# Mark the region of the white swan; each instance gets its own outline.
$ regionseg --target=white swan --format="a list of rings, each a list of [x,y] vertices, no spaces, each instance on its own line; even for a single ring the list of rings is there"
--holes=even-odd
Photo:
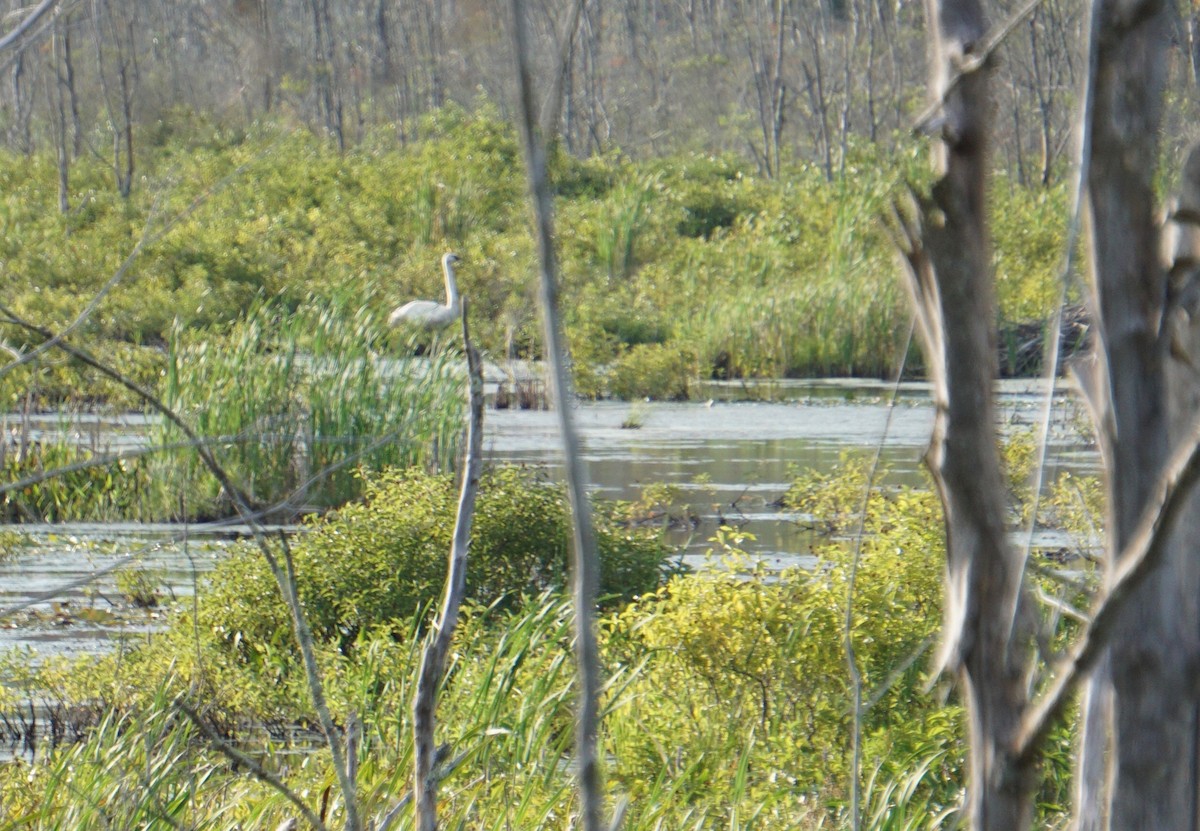
[[[441,329],[453,323],[461,316],[461,303],[455,279],[454,263],[458,262],[460,258],[452,252],[447,252],[442,258],[446,292],[446,304],[441,304],[434,301],[422,300],[411,301],[394,310],[389,317],[389,325],[395,327],[406,325],[420,326],[429,329]]]

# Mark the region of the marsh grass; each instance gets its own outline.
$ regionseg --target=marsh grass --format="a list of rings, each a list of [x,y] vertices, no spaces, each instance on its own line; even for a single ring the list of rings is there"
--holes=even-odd
[[[572,611],[566,600],[545,594],[508,613],[476,607],[464,618],[441,694],[438,741],[443,743],[440,818],[443,828],[484,829],[571,829],[577,809],[572,761],[575,670],[571,657]],[[140,674],[137,657],[109,682],[108,695],[117,699],[82,743],[57,747],[35,763],[14,762],[0,772],[0,831],[90,828],[204,828],[213,831],[275,827],[297,815],[295,805],[217,752],[174,705],[178,695],[193,701],[197,654],[166,643],[158,648],[175,654],[157,676]],[[766,730],[753,730],[722,745],[720,759],[689,754],[657,767],[658,775],[629,795],[627,781],[613,780],[614,802],[633,795],[624,827],[636,831],[688,829],[828,829],[829,807],[794,787],[764,781],[759,765],[772,740]],[[362,815],[379,820],[407,794],[412,763],[410,702],[415,688],[420,639],[418,617],[407,636],[363,636],[353,660],[328,649],[320,657],[328,671],[330,700],[340,724],[355,712],[364,725],[357,763]],[[328,828],[340,827],[343,815],[327,753],[302,745],[257,738],[250,732],[238,743],[323,815]],[[603,739],[610,753],[621,743],[618,733],[658,727],[626,719],[643,665],[613,666],[601,696],[607,727]],[[395,829],[413,829],[411,804],[401,809]],[[664,755],[672,755],[671,736],[662,736]]]
[[[53,522],[79,520],[103,522],[133,519],[152,519],[150,506],[154,501],[151,470],[146,458],[136,456],[124,458],[110,457],[93,445],[80,444],[60,436],[48,436],[45,440],[29,442],[0,452],[0,482],[15,485],[27,481],[31,483],[0,494],[0,520],[7,522]],[[57,475],[37,481],[44,473],[61,470]]]
[[[216,457],[262,504],[278,506],[280,515],[341,504],[361,494],[360,469],[415,465],[444,470],[452,464],[457,449],[462,405],[461,374],[455,370],[455,352],[443,349],[429,358],[385,358],[386,342],[380,337],[378,323],[367,310],[316,301],[290,315],[268,304],[258,304],[222,338],[174,329],[169,348],[164,393],[166,403],[189,419],[199,434],[217,443]],[[221,495],[196,458],[186,451],[165,451],[156,458],[165,493],[191,493],[194,513],[222,514]],[[178,430],[163,424],[158,439],[163,446],[178,442]]]
[[[82,743],[58,748],[43,762],[11,762],[26,769],[24,778],[7,777],[0,795],[0,829],[166,828],[182,827],[194,817],[195,797],[209,785],[218,766],[202,758],[191,728],[173,717],[165,687],[158,688],[139,712],[110,710]]]
[[[845,274],[824,278],[794,273],[781,285],[729,299],[712,300],[695,319],[687,323],[682,339],[694,345],[702,366],[718,368],[725,377],[778,377],[851,375],[883,377],[895,367],[901,343],[900,328],[906,318],[900,313],[902,298],[891,276],[874,270],[868,262],[853,264]]]
[[[598,224],[595,246],[595,251],[598,262],[604,268],[609,282],[630,277],[637,265],[636,254],[637,245],[647,229],[647,215],[657,184],[657,179],[652,176],[621,188],[612,195],[612,201],[606,214]]]
[[[442,789],[442,820],[447,828],[568,828],[574,805],[571,763],[574,668],[570,655],[571,617],[569,603],[547,597],[505,617],[502,631],[484,626],[484,609],[468,614],[451,661],[440,708],[441,740],[448,744],[441,763],[449,768]],[[177,695],[191,696],[186,677],[201,668],[180,666],[196,658],[183,652],[150,689],[129,689],[82,743],[58,747],[39,762],[11,762],[0,778],[0,829],[135,828],[203,827],[217,831],[274,827],[297,812],[282,795],[234,767],[204,740],[173,704]],[[411,768],[411,718],[408,705],[415,687],[420,639],[415,626],[407,638],[365,637],[353,663],[331,651],[321,656],[329,672],[331,700],[342,723],[354,711],[363,721],[359,761],[359,790],[365,815],[380,818],[407,793]],[[268,741],[251,745],[252,754],[317,809],[333,779],[326,753]],[[328,827],[338,827],[343,806],[332,793],[323,810]],[[398,828],[411,828],[411,806],[402,812]]]

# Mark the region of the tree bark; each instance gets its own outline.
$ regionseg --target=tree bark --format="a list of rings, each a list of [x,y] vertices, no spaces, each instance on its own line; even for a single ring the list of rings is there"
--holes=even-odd
[[[471,343],[467,317],[467,305],[464,299],[462,318],[464,346],[468,368],[469,396],[469,417],[465,463],[441,611],[428,637],[422,656],[413,707],[414,719],[414,785],[417,818],[419,831],[436,831],[438,779],[434,767],[436,747],[434,733],[437,697],[466,588],[466,575],[471,527],[482,468],[483,382],[480,356]]]
[[[1092,153],[1088,180],[1093,276],[1103,360],[1097,388],[1103,391],[1104,433],[1110,501],[1108,584],[1122,564],[1118,556],[1128,543],[1170,451],[1171,432],[1178,433],[1182,412],[1169,404],[1166,365],[1169,343],[1161,329],[1167,288],[1166,272],[1159,260],[1159,236],[1154,185],[1167,63],[1169,7],[1159,0],[1099,0],[1093,8],[1095,40],[1094,111],[1089,125]],[[1195,667],[1195,614],[1183,613],[1196,602],[1183,594],[1196,581],[1183,544],[1174,546],[1134,591],[1114,626],[1109,657],[1092,681],[1093,697],[1111,696],[1111,722],[1088,718],[1086,722],[1113,734],[1108,792],[1100,794],[1110,828],[1156,830],[1195,828],[1195,694],[1189,681]],[[1098,750],[1098,736],[1088,735],[1092,753]]]
[[[932,43],[931,85],[941,137],[935,149],[935,166],[940,176],[929,197],[916,199],[919,229],[908,228],[903,243],[933,390],[936,423],[926,459],[942,499],[945,517],[947,562],[942,664],[956,672],[966,695],[970,744],[970,776],[967,810],[971,827],[985,831],[1028,828],[1033,813],[1034,764],[1012,752],[1028,696],[1027,680],[1031,667],[1031,624],[1022,595],[1023,558],[1007,541],[1005,495],[996,436],[993,384],[998,372],[994,293],[985,201],[989,166],[988,145],[992,129],[988,54],[976,54],[987,34],[982,7],[976,0],[942,0],[930,3],[928,16]]]

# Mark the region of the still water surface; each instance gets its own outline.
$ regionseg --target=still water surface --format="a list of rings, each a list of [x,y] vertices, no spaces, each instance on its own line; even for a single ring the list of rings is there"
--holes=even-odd
[[[738,393],[736,388],[714,386],[712,403],[602,403],[578,405],[574,411],[593,493],[604,498],[637,499],[643,485],[662,482],[677,486],[698,523],[673,530],[671,540],[684,547],[688,560],[701,560],[716,527],[724,521],[754,535],[751,551],[774,567],[808,563],[813,540],[807,528],[811,518],[780,512],[775,506],[799,469],[829,470],[847,450],[873,451],[879,446],[892,484],[914,484],[923,480],[920,463],[933,416],[924,384],[902,385],[896,407],[890,408],[891,387],[867,380],[773,384],[774,403],[721,401]],[[83,653],[112,648],[125,639],[142,637],[162,624],[162,609],[123,609],[116,586],[118,572],[135,565],[151,571],[164,585],[162,602],[185,602],[239,531],[229,526],[70,525],[21,527],[35,542],[0,564],[0,648],[31,647],[41,652]],[[485,445],[490,462],[528,465],[558,476],[557,416],[551,412],[491,409],[486,414]],[[1076,470],[1092,467],[1095,459],[1074,433],[1075,409],[1060,389],[1052,415],[1049,477],[1064,467]],[[1003,386],[1001,416],[1007,426],[1022,428],[1040,421],[1038,385],[1024,381]],[[119,444],[127,442],[131,431],[117,430]],[[629,420],[641,424],[635,430],[621,426]]]

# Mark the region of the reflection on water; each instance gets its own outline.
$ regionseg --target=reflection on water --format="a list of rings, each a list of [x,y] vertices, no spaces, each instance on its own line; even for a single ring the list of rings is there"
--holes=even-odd
[[[732,524],[758,538],[746,547],[774,568],[812,562],[808,517],[778,512],[775,506],[800,468],[828,471],[846,450],[872,451],[881,444],[891,483],[914,484],[924,480],[920,462],[933,419],[924,384],[904,384],[897,407],[888,416],[889,385],[869,381],[779,382],[771,388],[777,403],[725,401],[736,393],[737,384],[712,385],[712,403],[581,403],[575,410],[593,493],[603,497],[636,500],[645,484],[664,482],[676,486],[698,522],[671,530],[671,541],[685,547],[691,561],[701,558],[719,524]],[[185,532],[178,526],[112,525],[21,526],[33,543],[0,563],[0,647],[29,646],[44,652],[90,652],[113,645],[115,636],[141,637],[161,624],[161,609],[130,610],[117,589],[117,571],[134,567],[148,568],[161,583],[165,597],[186,598],[229,544],[230,526],[194,526]],[[490,409],[486,415],[485,444],[490,461],[534,466],[556,477],[559,451],[555,413]],[[1096,461],[1073,434],[1075,415],[1066,402],[1053,412],[1049,482],[1060,468],[1090,469]],[[1039,418],[1037,384],[1021,382],[1006,385],[1000,414],[1007,426],[1026,427]],[[122,446],[138,441],[134,422],[123,419],[116,431]],[[39,429],[55,431],[64,421],[48,419]],[[626,419],[641,423],[638,429],[621,428]],[[121,611],[119,625],[105,612]]]
[[[672,541],[686,545],[690,559],[702,555],[719,524],[730,524],[757,537],[750,550],[776,567],[809,562],[812,542],[805,518],[773,510],[799,469],[830,470],[848,448],[873,448],[880,442],[887,419],[885,408],[875,405],[845,404],[821,405],[742,403],[631,405],[640,428],[626,430],[621,424],[630,416],[631,404],[603,403],[580,406],[575,412],[590,483],[597,497],[637,500],[644,485],[662,482],[679,487],[700,524],[672,532]],[[489,411],[484,431],[491,460],[541,467],[556,476],[559,466],[556,415],[549,412]],[[927,441],[932,416],[929,407],[901,406],[894,411],[884,451],[885,464],[893,471],[893,481],[909,483],[919,480],[918,463],[923,443]]]
[[[168,605],[192,596],[202,575],[211,570],[230,542],[224,538],[192,539],[173,526],[146,527],[120,525],[21,526],[29,540],[0,562],[0,611],[0,648],[27,647],[41,654],[79,654],[119,645],[124,640],[140,638],[162,626]],[[145,589],[139,604],[123,594],[133,588]]]

